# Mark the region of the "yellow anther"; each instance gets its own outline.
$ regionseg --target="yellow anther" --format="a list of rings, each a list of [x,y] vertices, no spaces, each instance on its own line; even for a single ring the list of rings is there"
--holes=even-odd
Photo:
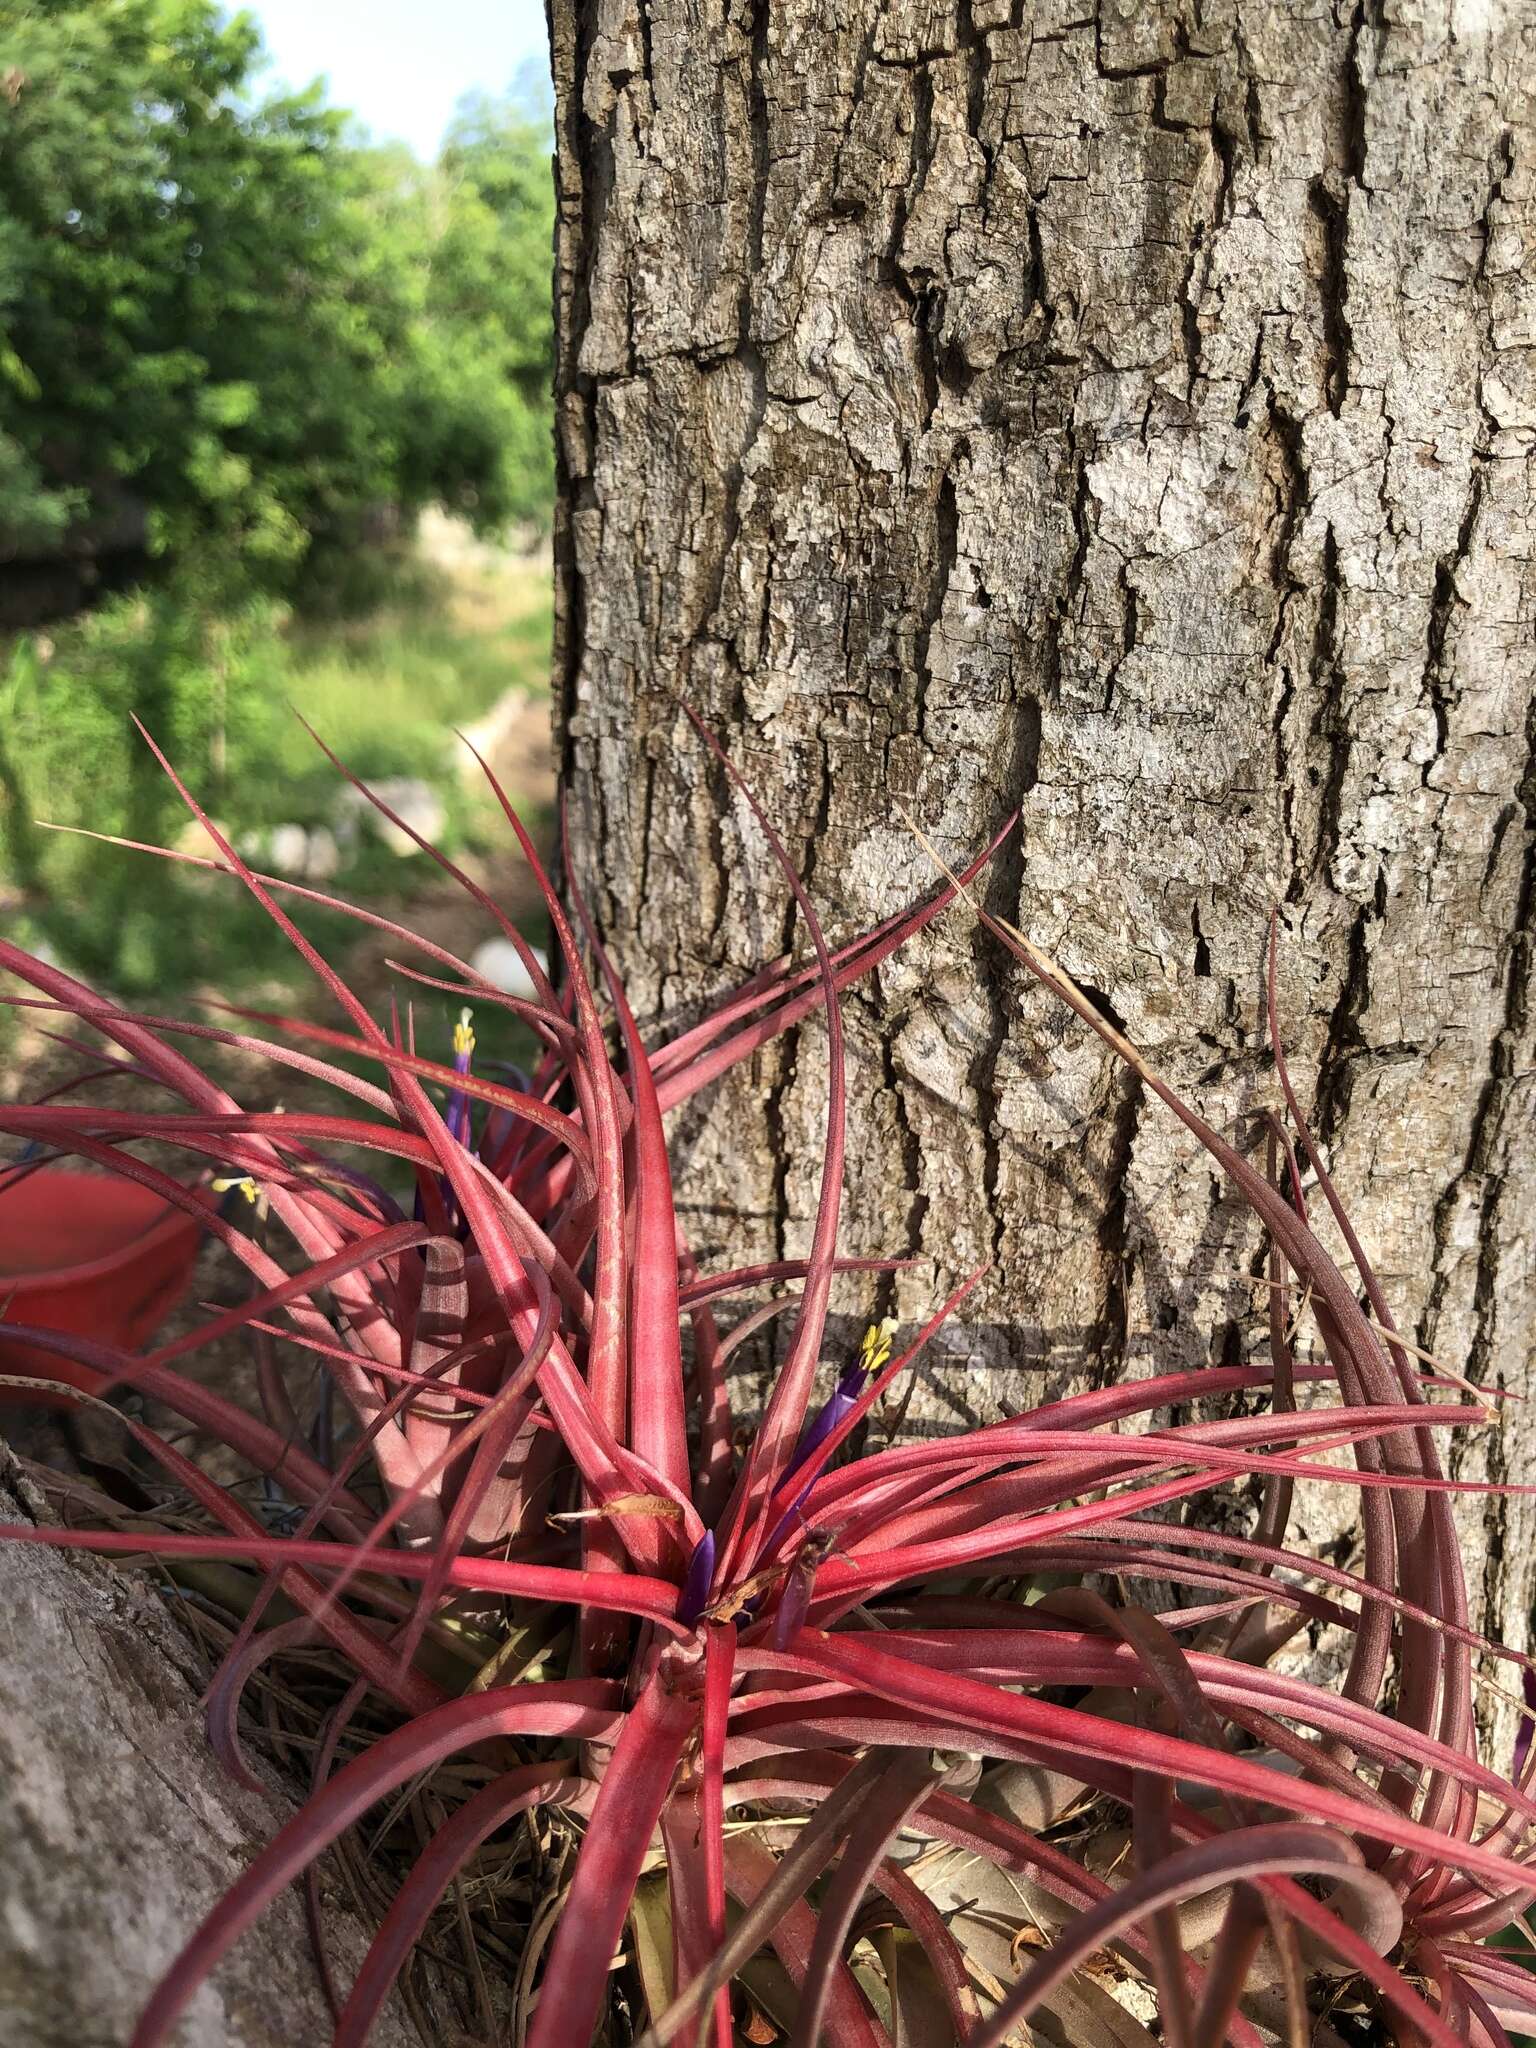
[[[220,1194],[234,1190],[240,1191],[253,1206],[259,1205],[262,1199],[262,1193],[258,1185],[252,1177],[232,1175],[214,1179],[211,1184],[211,1191]]]
[[[890,1361],[893,1339],[898,1328],[896,1319],[887,1317],[868,1327],[861,1342],[860,1369],[868,1376],[880,1371]]]
[[[453,1050],[456,1055],[467,1056],[474,1052],[476,1041],[472,1026],[472,1010],[465,1006],[461,1011],[459,1020],[455,1027],[453,1035]]]

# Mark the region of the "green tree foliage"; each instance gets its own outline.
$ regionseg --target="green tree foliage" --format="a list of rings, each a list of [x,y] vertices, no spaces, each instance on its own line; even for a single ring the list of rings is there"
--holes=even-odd
[[[438,335],[471,344],[475,377],[461,389],[467,403],[481,384],[516,395],[515,405],[501,408],[506,431],[500,498],[518,518],[542,519],[553,495],[553,448],[545,410],[554,350],[553,312],[549,282],[553,228],[549,127],[512,97],[497,100],[479,93],[465,99],[444,143],[439,170],[446,200],[428,288],[428,310]]]
[[[302,776],[293,771],[286,702],[296,696],[328,723],[300,668],[307,633],[331,631],[344,649],[363,604],[402,620],[407,694],[429,694],[426,609],[404,602],[413,581],[398,552],[374,544],[439,502],[490,534],[514,522],[544,525],[552,502],[551,139],[547,115],[514,98],[467,103],[438,164],[424,167],[401,147],[375,147],[318,93],[266,91],[257,28],[209,0],[0,0],[0,583],[74,557],[131,551],[140,579],[78,619],[0,643],[0,907],[74,964],[123,992],[185,987],[225,952],[235,977],[248,936],[235,918],[214,919],[203,880],[35,827],[34,818],[162,842],[182,829],[181,806],[132,728],[142,719],[229,828],[247,835],[308,814]],[[507,680],[498,642],[490,680],[460,668],[440,722],[478,714]],[[434,773],[418,731],[416,753],[384,768]]]
[[[67,629],[61,649],[45,636],[20,635],[0,673],[0,870],[19,892],[23,925],[72,965],[126,994],[176,987],[197,979],[231,942],[242,951],[245,934],[233,931],[196,875],[147,869],[141,858],[91,840],[42,830],[35,818],[159,845],[175,839],[187,823],[179,800],[134,727],[138,718],[210,802],[238,795],[242,822],[272,800],[269,764],[289,682],[273,601],[256,594],[216,609],[189,601],[184,583],[172,583],[110,600]]]
[[[151,550],[276,589],[288,586],[312,545],[346,545],[374,519],[441,500],[488,528],[541,514],[549,497],[549,254],[552,211],[547,138],[491,101],[478,109],[437,170],[423,170],[403,151],[369,149],[315,91],[259,97],[260,36],[247,15],[225,21],[212,0],[0,0],[0,560],[143,525]]]

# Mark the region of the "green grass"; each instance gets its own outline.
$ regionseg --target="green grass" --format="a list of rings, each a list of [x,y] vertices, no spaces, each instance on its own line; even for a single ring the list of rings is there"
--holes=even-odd
[[[449,768],[453,728],[481,719],[510,687],[544,688],[552,617],[548,572],[513,562],[501,566],[434,567],[406,576],[403,588],[366,616],[346,622],[296,621],[286,631],[288,699],[360,774],[436,776]],[[315,773],[315,749],[300,727],[290,721],[280,735],[276,764],[284,775],[302,779]],[[333,790],[331,771],[325,769],[325,788]]]
[[[114,600],[80,621],[0,642],[0,911],[8,931],[119,994],[167,1003],[210,983],[232,998],[299,984],[293,955],[257,909],[221,881],[38,827],[36,819],[165,844],[185,831],[185,812],[131,727],[135,713],[160,740],[215,819],[238,841],[289,821],[309,827],[334,820],[339,781],[291,713],[300,711],[361,776],[409,776],[429,782],[442,798],[449,846],[473,846],[489,828],[489,805],[469,789],[453,728],[474,725],[509,691],[546,689],[551,608],[548,570],[465,543],[439,523],[423,552],[376,558],[366,565],[364,606],[353,591],[334,616],[288,616],[259,603],[233,616],[211,612],[174,585]],[[426,862],[386,853],[366,832],[357,837],[333,886],[358,900],[407,897],[425,876]],[[312,930],[333,944],[344,935],[308,918]]]

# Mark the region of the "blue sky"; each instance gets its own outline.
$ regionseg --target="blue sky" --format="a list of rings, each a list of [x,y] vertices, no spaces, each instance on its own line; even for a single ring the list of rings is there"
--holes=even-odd
[[[274,64],[269,78],[298,88],[322,74],[328,81],[330,102],[353,109],[379,139],[404,139],[425,159],[433,156],[460,94],[477,88],[502,91],[528,59],[547,60],[543,0],[237,0],[259,23]]]

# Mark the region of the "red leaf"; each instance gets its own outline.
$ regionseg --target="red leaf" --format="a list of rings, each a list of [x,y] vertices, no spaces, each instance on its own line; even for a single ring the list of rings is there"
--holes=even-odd
[[[570,1804],[584,1792],[582,1779],[568,1775],[569,1765],[556,1761],[524,1766],[502,1774],[475,1794],[439,1828],[401,1886],[373,1940],[337,2022],[331,2048],[362,2048],[385,1997],[428,1923],[434,1907],[461,1868],[492,1832],[535,1804]]]
[[[425,1581],[440,1565],[432,1552],[381,1549],[272,1536],[264,1532],[230,1537],[40,1527],[0,1523],[0,1539],[120,1555],[242,1560],[249,1559],[278,1568],[357,1569],[396,1578]],[[446,1575],[447,1584],[471,1590],[601,1609],[673,1625],[678,1590],[671,1583],[631,1574],[594,1573],[483,1557],[454,1558]]]
[[[603,1775],[568,1896],[545,1968],[526,2048],[572,2048],[590,2041],[607,1994],[610,1967],[629,1911],[631,1900],[683,1747],[698,1722],[698,1701],[684,1690],[686,1671],[665,1655],[628,1715]]]
[[[494,1736],[567,1736],[587,1739],[608,1733],[617,1715],[614,1689],[593,1681],[525,1684],[446,1703],[379,1739],[330,1779],[282,1829],[217,1904],[158,1985],[133,2034],[130,2048],[160,2048],[193,1995],[230,1947],[272,1901],[341,1832],[404,1782],[478,1741]]]

